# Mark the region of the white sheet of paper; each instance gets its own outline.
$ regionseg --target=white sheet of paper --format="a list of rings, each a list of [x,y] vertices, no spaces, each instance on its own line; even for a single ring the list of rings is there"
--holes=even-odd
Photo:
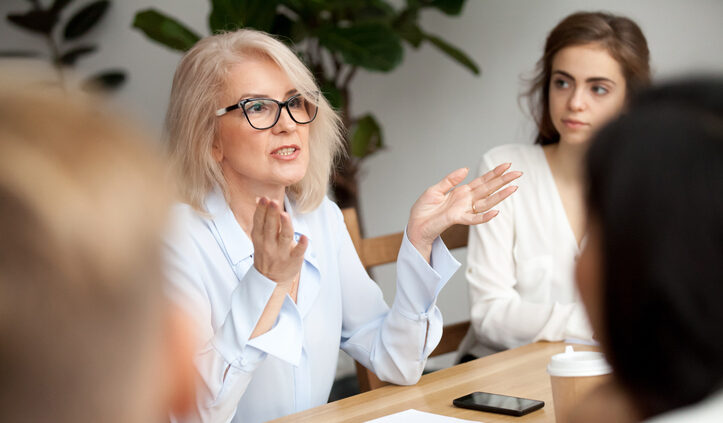
[[[407,423],[411,422],[418,423],[479,423],[472,421],[424,412],[413,409],[409,409],[404,411],[389,415],[366,422],[369,423]]]

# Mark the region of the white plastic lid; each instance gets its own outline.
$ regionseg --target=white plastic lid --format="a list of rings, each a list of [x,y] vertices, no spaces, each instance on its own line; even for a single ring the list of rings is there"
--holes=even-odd
[[[612,369],[605,359],[601,352],[587,351],[574,351],[573,346],[567,346],[565,352],[552,356],[550,362],[547,367],[547,371],[551,376],[564,377],[596,376],[611,373]]]

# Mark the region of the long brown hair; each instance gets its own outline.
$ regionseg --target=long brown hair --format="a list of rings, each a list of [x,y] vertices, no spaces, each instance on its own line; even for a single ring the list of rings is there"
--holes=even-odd
[[[551,31],[547,38],[543,55],[537,64],[536,74],[530,82],[530,87],[524,95],[527,97],[530,109],[537,125],[538,131],[535,143],[545,145],[559,142],[559,135],[550,118],[549,101],[549,88],[552,64],[555,55],[565,47],[593,43],[601,44],[620,65],[626,81],[626,94],[628,98],[650,84],[649,52],[646,39],[638,25],[632,19],[603,12],[579,12],[568,16]]]

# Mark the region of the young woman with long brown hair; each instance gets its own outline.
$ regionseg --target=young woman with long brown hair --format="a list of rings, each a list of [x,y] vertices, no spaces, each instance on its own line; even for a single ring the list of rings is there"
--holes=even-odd
[[[486,172],[494,163],[511,162],[524,173],[515,196],[500,205],[500,216],[488,225],[477,225],[471,229],[466,273],[470,291],[472,328],[463,346],[463,352],[477,357],[539,340],[558,341],[568,338],[591,339],[593,334],[575,290],[573,276],[574,264],[585,238],[582,162],[591,135],[622,110],[633,93],[650,84],[649,54],[646,39],[637,24],[628,18],[597,12],[593,13],[581,12],[566,17],[550,32],[534,79],[527,93],[538,128],[535,145],[506,145],[494,148],[483,157],[480,172]]]

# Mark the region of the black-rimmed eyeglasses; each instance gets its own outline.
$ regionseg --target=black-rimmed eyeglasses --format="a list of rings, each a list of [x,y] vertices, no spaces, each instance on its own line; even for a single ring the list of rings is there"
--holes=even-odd
[[[217,110],[215,114],[220,117],[229,112],[240,108],[250,125],[255,129],[262,130],[273,127],[279,120],[282,108],[285,108],[292,120],[298,124],[307,124],[314,120],[318,110],[316,98],[311,101],[301,94],[297,94],[282,102],[268,98],[253,98],[241,100],[236,104]]]

